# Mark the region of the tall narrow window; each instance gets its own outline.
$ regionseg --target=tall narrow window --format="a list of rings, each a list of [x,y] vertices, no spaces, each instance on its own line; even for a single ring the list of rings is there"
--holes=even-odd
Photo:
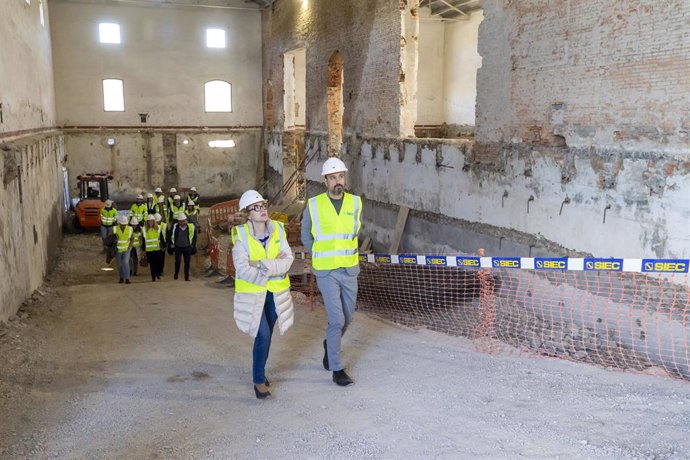
[[[219,80],[216,80],[205,83],[205,112],[232,112],[231,84],[227,82]]]
[[[121,44],[120,32],[120,28],[119,24],[113,23],[99,23],[99,39],[100,43]]]
[[[103,89],[104,111],[117,111],[124,112],[124,103],[123,80],[117,79],[103,79]]]
[[[222,29],[206,29],[206,44],[208,48],[225,48],[226,46],[225,31]]]
[[[40,0],[39,6],[39,10],[40,22],[41,26],[45,26],[44,9],[43,0]]]

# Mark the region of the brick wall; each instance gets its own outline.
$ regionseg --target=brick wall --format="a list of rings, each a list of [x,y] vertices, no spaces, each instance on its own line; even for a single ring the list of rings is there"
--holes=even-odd
[[[335,51],[339,52],[343,61],[343,132],[382,136],[394,136],[400,133],[401,120],[400,95],[400,70],[401,4],[387,0],[311,1],[306,3],[301,0],[279,0],[263,15],[264,61],[264,122],[268,129],[283,129],[284,111],[282,98],[283,86],[283,52],[306,47],[306,130],[314,132],[326,132],[328,128],[327,102],[328,62]]]
[[[568,146],[581,147],[593,145],[626,150],[646,150],[679,151],[688,147],[687,131],[690,121],[687,109],[690,97],[690,2],[679,0],[656,1],[652,0],[539,0],[519,1],[487,0],[484,4],[486,18],[480,28],[480,53],[483,57],[483,66],[479,73],[477,138],[482,141],[512,141],[550,145],[559,144],[563,137]]]

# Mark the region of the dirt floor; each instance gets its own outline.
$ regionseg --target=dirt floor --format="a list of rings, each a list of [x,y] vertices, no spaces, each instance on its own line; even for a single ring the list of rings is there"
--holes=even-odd
[[[59,267],[8,324],[0,325],[0,458],[219,458],[401,458],[690,459],[690,384],[663,376],[623,373],[560,360],[494,356],[476,352],[471,341],[421,329],[408,329],[359,313],[344,340],[344,359],[357,384],[346,388],[337,387],[320,364],[326,319],[319,304],[310,309],[299,295],[295,326],[283,337],[276,331],[267,370],[274,398],[262,402],[254,398],[251,382],[251,339],[239,332],[232,321],[232,289],[202,275],[206,263],[199,251],[192,282],[172,281],[172,258],[168,258],[163,282],[151,283],[145,268],[131,285],[118,285],[116,271],[106,271],[97,236],[86,234],[65,237]]]

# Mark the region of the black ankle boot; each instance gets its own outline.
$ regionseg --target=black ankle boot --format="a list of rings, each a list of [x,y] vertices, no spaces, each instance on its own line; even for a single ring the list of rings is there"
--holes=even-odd
[[[256,385],[254,385],[254,389],[255,393],[257,399],[265,399],[271,396],[271,394],[269,391],[263,392],[259,391]]]
[[[354,383],[351,377],[346,373],[344,369],[333,372],[333,380],[337,385],[342,386],[348,386]]]

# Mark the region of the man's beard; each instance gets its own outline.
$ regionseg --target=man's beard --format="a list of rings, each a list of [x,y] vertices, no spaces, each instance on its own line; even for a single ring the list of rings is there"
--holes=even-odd
[[[333,189],[333,194],[338,195],[342,194],[344,191],[344,187],[340,185],[336,185]]]

